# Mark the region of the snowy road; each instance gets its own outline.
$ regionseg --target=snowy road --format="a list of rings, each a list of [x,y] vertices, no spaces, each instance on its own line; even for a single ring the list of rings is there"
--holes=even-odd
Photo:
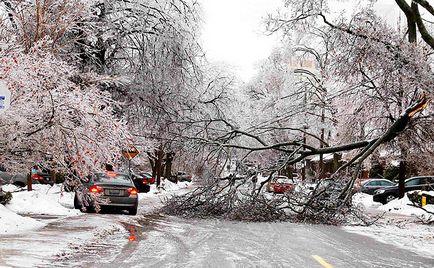
[[[287,223],[239,223],[215,220],[186,220],[173,217],[152,216],[134,217],[126,215],[98,214],[86,214],[62,219],[44,219],[51,222],[42,229],[17,235],[5,236],[0,241],[0,267],[188,267],[322,267],[319,262],[323,262],[323,267],[434,267],[434,259],[425,258],[408,251],[375,241],[371,238],[347,232],[338,227],[317,225],[303,225]]]
[[[139,213],[146,215],[136,216],[109,214],[84,214],[72,211],[62,216],[35,216],[46,227],[16,234],[7,234],[0,237],[0,267],[111,267],[115,268],[130,267],[346,267],[434,267],[434,259],[425,258],[410,251],[377,241],[369,237],[346,231],[342,228],[330,226],[283,223],[244,223],[215,220],[187,220],[174,217],[165,217],[152,214],[168,194],[155,192],[141,195]],[[393,239],[393,229],[379,227],[377,228],[356,228],[356,231],[364,233],[387,234]],[[26,199],[35,202],[43,197],[48,198],[46,188],[41,191],[16,197],[16,202]],[[72,199],[68,202],[49,202],[58,206],[62,206],[63,210],[56,210],[52,207],[53,212],[62,212]],[[16,203],[13,208],[31,207],[28,203],[24,204]],[[425,239],[432,237],[432,232],[424,232]],[[404,248],[411,249],[416,246],[410,243]],[[416,235],[413,229],[408,229],[408,234]],[[180,192],[189,190],[188,186]]]
[[[133,231],[137,240],[126,243],[115,257],[112,253],[103,251],[97,256],[84,258],[80,256],[75,260],[70,260],[84,267],[259,267],[322,267],[318,261],[324,261],[323,265],[333,267],[434,267],[434,260],[419,256],[411,252],[378,242],[368,237],[346,232],[340,228],[329,226],[313,225],[301,225],[286,223],[237,223],[220,221],[216,220],[212,221],[185,220],[172,217],[149,217],[144,220],[140,221],[140,227],[136,227]]]

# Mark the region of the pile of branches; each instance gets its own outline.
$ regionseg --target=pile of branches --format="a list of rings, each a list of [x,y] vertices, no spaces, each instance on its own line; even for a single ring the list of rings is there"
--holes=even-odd
[[[242,221],[254,221],[258,222],[287,220],[287,216],[281,208],[283,205],[282,200],[278,199],[270,200],[261,195],[256,195],[252,193],[252,188],[249,187],[248,179],[244,178],[238,179],[233,177],[231,178],[219,179],[217,178],[206,181],[203,186],[196,188],[195,190],[184,195],[176,196],[166,200],[161,212],[170,215],[179,216],[189,218],[219,218]]]
[[[348,222],[351,215],[361,215],[357,208],[353,207],[351,201],[348,202],[340,197],[343,189],[348,182],[344,179],[338,180],[328,179],[326,180],[322,180],[310,191],[308,191],[302,201],[297,203],[300,208],[295,215],[294,221],[312,223],[318,224],[318,223],[335,225],[339,225]],[[288,202],[290,206],[296,204],[293,202]]]
[[[266,194],[262,186],[254,189],[249,178],[210,179],[202,186],[184,195],[176,196],[166,200],[164,205],[160,212],[165,214],[189,218],[220,218],[230,220],[257,222],[286,221],[309,223],[316,223],[336,225],[351,222],[359,224],[369,224],[369,220],[360,209],[353,207],[351,203],[339,198],[346,181],[328,180],[319,182],[315,187],[299,186],[296,191],[283,194]]]

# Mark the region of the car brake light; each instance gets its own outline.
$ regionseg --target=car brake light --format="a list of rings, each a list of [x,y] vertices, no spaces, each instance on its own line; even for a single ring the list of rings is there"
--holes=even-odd
[[[32,174],[31,177],[32,179],[37,180],[42,180],[43,178],[43,177],[37,174]]]
[[[90,187],[89,190],[91,193],[101,193],[103,190],[101,187],[94,185]]]
[[[130,195],[137,195],[138,192],[137,189],[133,188],[131,188],[127,190]]]

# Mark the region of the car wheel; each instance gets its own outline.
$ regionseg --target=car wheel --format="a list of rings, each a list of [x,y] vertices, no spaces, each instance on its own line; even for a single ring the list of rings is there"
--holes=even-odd
[[[137,207],[133,207],[135,208],[129,209],[129,215],[137,215]]]
[[[76,194],[75,193],[74,202],[74,208],[76,209],[80,209],[81,211],[82,207],[82,206],[78,199]]]
[[[388,203],[393,200],[396,199],[396,196],[390,194],[390,196],[389,194],[386,198],[386,203]]]
[[[27,185],[25,183],[21,182],[13,182],[13,186],[14,185],[18,187],[24,187]]]
[[[150,191],[150,185],[146,184],[147,185],[144,185],[143,189],[144,191],[142,192],[146,193]]]

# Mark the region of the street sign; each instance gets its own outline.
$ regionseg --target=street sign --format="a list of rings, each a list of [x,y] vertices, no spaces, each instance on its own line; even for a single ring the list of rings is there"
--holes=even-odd
[[[133,159],[135,157],[139,154],[139,152],[134,146],[130,146],[127,150],[122,150],[122,152],[123,156],[127,158],[129,160]]]
[[[10,104],[10,98],[11,94],[5,82],[4,82],[0,80],[0,113],[4,112],[5,111],[9,108]]]

